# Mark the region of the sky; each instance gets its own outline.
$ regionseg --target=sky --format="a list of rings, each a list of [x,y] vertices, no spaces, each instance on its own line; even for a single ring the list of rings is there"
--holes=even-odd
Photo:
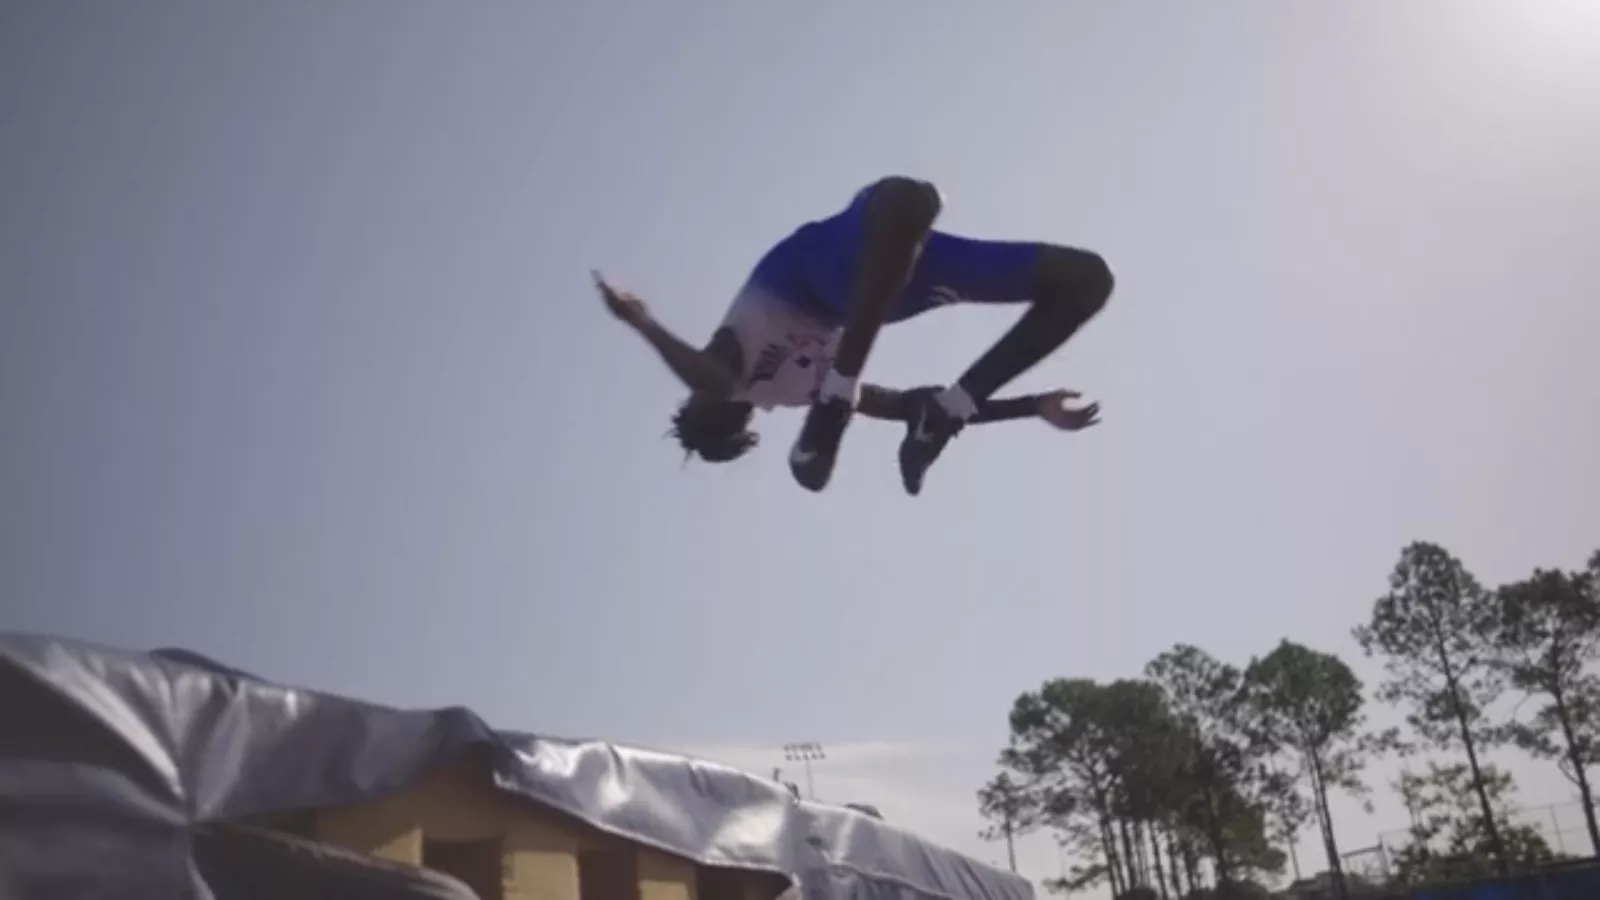
[[[1491,585],[1545,566],[1577,567],[1600,543],[1600,254],[1600,7],[1587,0],[1423,0],[1338,4],[1012,1],[1006,4],[645,2],[467,3],[8,0],[0,20],[0,626],[139,648],[184,646],[270,677],[410,708],[463,703],[503,727],[680,749],[767,772],[795,740],[823,743],[815,790],[825,800],[873,802],[893,821],[990,862],[1005,850],[979,840],[974,791],[993,774],[1011,700],[1053,676],[1124,677],[1178,641],[1242,664],[1286,637],[1347,656],[1370,685],[1381,672],[1351,641],[1407,541],[1442,542]],[[1100,317],[1013,389],[1075,388],[1103,404],[1103,425],[1078,435],[1018,422],[971,430],[950,447],[916,500],[897,484],[894,427],[858,423],[825,494],[799,490],[783,463],[799,414],[769,416],[760,453],[731,466],[686,465],[664,433],[680,391],[642,343],[603,313],[588,278],[595,267],[642,295],[662,320],[696,342],[707,336],[760,253],[803,221],[832,214],[871,179],[896,172],[934,180],[945,194],[941,228],[973,236],[1058,242],[1097,249],[1117,271],[1118,291]],[[889,386],[951,381],[1010,323],[1014,310],[945,309],[882,333],[867,376]],[[1341,842],[1354,849],[1407,822],[1383,786],[1393,766],[1375,771],[1375,811],[1335,805]],[[1553,768],[1506,754],[1528,804],[1565,803],[1572,793]],[[1038,834],[1019,846],[1019,870],[1035,880],[1060,873],[1055,844]]]

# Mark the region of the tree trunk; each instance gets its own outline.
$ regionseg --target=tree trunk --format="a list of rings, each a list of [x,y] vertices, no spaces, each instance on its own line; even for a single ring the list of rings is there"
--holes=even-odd
[[[1586,772],[1586,763],[1579,751],[1570,718],[1562,692],[1555,689],[1552,693],[1556,712],[1566,744],[1568,761],[1573,766],[1574,776],[1580,791],[1580,797],[1592,848],[1592,855],[1600,856],[1600,826],[1597,822],[1594,800]]]
[[[1121,894],[1126,886],[1122,871],[1115,838],[1109,817],[1102,813],[1100,820],[1101,837],[1112,887],[1113,896]]]
[[[1160,896],[1165,900],[1168,898],[1167,884],[1164,868],[1162,864],[1157,830],[1153,824],[1146,831],[1149,844],[1155,882],[1159,889]]]
[[[1126,819],[1118,819],[1128,878],[1127,883],[1129,889],[1143,885],[1142,874],[1138,869],[1138,858],[1135,850]]]
[[[1152,870],[1146,847],[1145,836],[1146,829],[1142,821],[1134,820],[1131,824],[1132,833],[1134,838],[1135,848],[1139,861],[1139,867],[1141,874],[1140,883],[1148,887]]]
[[[1148,867],[1145,858],[1142,836],[1137,822],[1124,819],[1124,838],[1131,840],[1131,847],[1129,852],[1133,859],[1133,868],[1138,874],[1133,880],[1136,885],[1144,885],[1148,879]]]
[[[1335,897],[1339,900],[1348,900],[1348,890],[1336,841],[1328,801],[1328,793],[1320,753],[1308,752],[1313,782],[1314,804],[1327,858],[1328,868],[1333,884]]]
[[[1210,842],[1214,857],[1216,880],[1219,888],[1232,882],[1226,858],[1226,843],[1214,795],[1209,784],[1203,791],[1207,829],[1207,837]]]
[[[1172,830],[1169,828],[1166,833],[1167,849],[1172,887],[1175,895],[1181,898],[1191,891],[1193,887],[1191,883],[1189,890],[1185,890],[1180,865],[1181,860],[1177,841]]]
[[[1188,884],[1189,892],[1193,892],[1203,887],[1204,883],[1201,874],[1198,856],[1189,838],[1185,837],[1181,842],[1181,847]]]
[[[1108,791],[1102,786],[1095,790],[1094,797],[1100,824],[1102,840],[1112,881],[1113,895],[1129,888],[1126,860],[1122,859],[1116,840],[1115,820]]]
[[[1509,866],[1505,851],[1484,782],[1475,744],[1472,738],[1470,727],[1457,699],[1457,716],[1461,729],[1465,749],[1473,779],[1473,787],[1478,797],[1486,835],[1495,858],[1497,874],[1504,876],[1509,874]]]
[[[1478,797],[1486,836],[1495,859],[1497,874],[1504,876],[1510,873],[1504,847],[1483,780],[1476,747],[1461,697],[1461,689],[1458,675],[1454,672],[1441,641],[1437,648],[1442,672],[1451,695],[1453,710],[1460,730],[1469,764],[1474,790]]]

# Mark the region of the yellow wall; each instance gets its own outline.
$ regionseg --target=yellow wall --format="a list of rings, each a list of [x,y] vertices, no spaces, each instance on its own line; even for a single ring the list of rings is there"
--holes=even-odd
[[[501,880],[504,900],[773,900],[787,884],[780,875],[722,868],[700,868],[690,861],[605,834],[578,821],[494,789],[485,770],[465,763],[444,768],[397,795],[359,805],[321,810],[316,816],[315,837],[333,844],[400,863],[421,866],[423,859],[423,837],[445,841],[499,840],[503,855]],[[590,875],[587,885],[580,881],[580,852]]]
[[[318,816],[317,837],[330,843],[397,862],[421,866],[423,835],[444,841],[500,840],[504,854],[502,882],[505,900],[580,900],[577,857],[580,840],[576,828],[531,804],[520,802],[491,787],[484,772],[465,765],[444,768],[400,794],[365,804],[322,811]]]
[[[698,900],[696,867],[692,862],[663,854],[648,848],[638,848],[638,900]]]

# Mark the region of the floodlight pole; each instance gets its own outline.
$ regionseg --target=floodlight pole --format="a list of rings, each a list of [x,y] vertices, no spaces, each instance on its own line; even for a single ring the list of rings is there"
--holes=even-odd
[[[826,759],[824,748],[818,743],[812,742],[803,742],[784,745],[785,759],[791,762],[801,762],[805,769],[808,798],[814,802],[816,798],[811,763]]]

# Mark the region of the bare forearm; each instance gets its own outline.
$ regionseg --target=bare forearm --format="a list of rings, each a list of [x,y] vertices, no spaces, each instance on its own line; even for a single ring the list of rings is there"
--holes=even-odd
[[[690,389],[698,392],[722,396],[730,395],[734,388],[734,375],[729,369],[703,351],[688,344],[654,320],[650,319],[637,325],[636,330],[656,351],[672,372]]]

